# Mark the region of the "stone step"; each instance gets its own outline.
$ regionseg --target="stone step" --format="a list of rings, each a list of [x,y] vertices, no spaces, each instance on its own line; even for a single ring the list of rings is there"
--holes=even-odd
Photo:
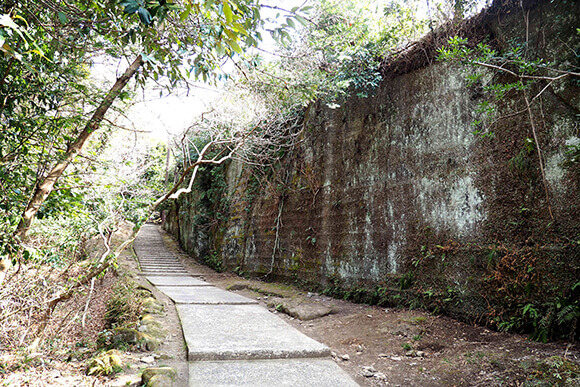
[[[182,263],[178,260],[174,259],[141,259],[140,262],[145,263],[167,263],[180,264]]]
[[[330,351],[326,346],[306,336],[260,305],[254,300],[216,288],[202,279],[207,273],[188,273],[174,254],[167,249],[156,225],[146,224],[142,228],[134,245],[142,270],[142,275],[175,302],[186,342],[189,365],[189,386],[279,386],[327,387],[342,386],[349,387],[357,385],[335,362],[329,359]]]
[[[201,280],[197,278],[190,277],[186,277],[156,276],[147,276],[147,280],[157,287],[162,286],[214,286],[209,283]]]
[[[260,305],[200,305],[176,304],[181,321],[188,350],[188,361],[209,360],[239,360],[262,359],[315,358],[329,356],[330,352],[328,347],[308,337],[292,327]]]
[[[256,300],[250,299],[237,294],[213,287],[198,287],[196,288],[180,286],[157,286],[158,289],[169,297],[177,304],[191,304],[212,305],[231,304],[246,305],[259,304]]]
[[[179,259],[175,256],[161,255],[155,254],[151,254],[137,253],[137,254],[140,258],[141,259],[166,259],[177,260]]]
[[[189,363],[189,385],[201,387],[220,386],[245,386],[249,387],[262,386],[321,387],[353,387],[358,386],[345,371],[340,368],[334,361],[326,359],[274,359],[276,360],[199,361]]]
[[[166,273],[157,272],[149,271],[144,271],[140,274],[146,277],[151,276],[159,277],[160,276],[181,276],[185,277],[192,276],[196,276],[186,272]]]

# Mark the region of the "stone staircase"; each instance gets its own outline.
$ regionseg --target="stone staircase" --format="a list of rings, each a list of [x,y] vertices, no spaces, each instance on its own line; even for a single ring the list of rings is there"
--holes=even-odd
[[[260,305],[254,300],[220,289],[201,279],[201,273],[189,273],[170,250],[165,245],[157,225],[147,224],[142,227],[134,244],[143,275],[156,287],[174,301],[180,318],[187,347],[190,386],[329,386],[358,386],[330,357],[330,351],[328,347],[306,336]]]

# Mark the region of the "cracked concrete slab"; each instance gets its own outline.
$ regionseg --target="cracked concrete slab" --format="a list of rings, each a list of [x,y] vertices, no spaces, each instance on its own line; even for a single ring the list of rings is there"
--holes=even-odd
[[[292,327],[278,317],[259,305],[196,305],[178,304],[177,307],[188,349],[188,357],[189,361],[200,360],[234,360],[320,357],[329,356],[330,350],[324,345],[308,337]]]

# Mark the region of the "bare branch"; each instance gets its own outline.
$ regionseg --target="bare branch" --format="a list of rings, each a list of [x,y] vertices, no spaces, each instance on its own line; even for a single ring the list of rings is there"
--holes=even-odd
[[[556,71],[564,74],[556,77],[527,75],[523,74],[518,74],[504,67],[499,66],[488,63],[475,61],[474,63],[480,66],[497,70],[507,73],[513,76],[525,79],[544,80],[553,81],[564,78],[564,77],[569,75],[580,76],[580,73],[571,72],[562,70],[550,69],[548,70]]]
[[[531,127],[538,156],[539,165],[543,182],[547,204],[549,213],[552,220],[554,220],[554,216],[553,216],[550,202],[548,182],[547,181],[544,168],[542,155],[537,134],[535,123],[531,109],[531,103],[524,90],[524,98],[529,116]]]
[[[120,129],[127,131],[138,133],[151,133],[151,131],[134,129],[128,128],[119,124],[116,123],[109,119],[105,118],[102,119],[107,122],[114,127]]]

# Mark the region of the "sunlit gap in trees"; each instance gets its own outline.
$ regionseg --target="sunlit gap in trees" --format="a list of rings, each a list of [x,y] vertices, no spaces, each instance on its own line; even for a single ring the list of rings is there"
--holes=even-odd
[[[145,89],[136,89],[133,100],[123,114],[117,114],[110,119],[117,125],[137,130],[149,132],[149,136],[159,141],[165,141],[168,135],[176,135],[191,123],[193,117],[202,113],[220,92],[218,88],[199,82],[191,82],[189,88],[185,85],[173,90],[171,94],[166,92],[160,96],[160,89],[166,86],[161,78],[157,84],[150,83]],[[123,59],[117,60],[111,58],[102,57],[96,58],[90,73],[95,81],[105,83],[116,77],[120,71],[127,66],[127,61]]]
[[[168,91],[168,80],[161,78],[155,83],[151,83],[143,90],[135,90],[133,101],[124,115],[118,114],[112,119],[117,125],[143,131],[149,132],[149,136],[158,141],[166,141],[169,136],[177,135],[190,125],[201,114],[210,110],[222,96],[227,80],[225,78],[214,85],[192,80],[186,85],[171,88],[171,92]],[[260,50],[251,50],[250,55],[260,55],[266,60],[276,57],[274,53],[278,50],[278,44],[272,37],[268,30],[275,29],[284,19],[285,10],[304,5],[307,1],[301,0],[266,0],[261,3],[267,7],[262,8],[261,13],[262,18],[268,20],[261,32],[263,40],[260,44]],[[115,60],[108,57],[99,57],[94,59],[91,70],[92,78],[99,83],[106,84],[119,75],[129,64],[125,59]],[[237,71],[232,59],[226,59],[221,67],[221,71],[229,76]],[[283,16],[280,20],[276,20],[279,14]],[[183,73],[188,69],[182,68]]]

